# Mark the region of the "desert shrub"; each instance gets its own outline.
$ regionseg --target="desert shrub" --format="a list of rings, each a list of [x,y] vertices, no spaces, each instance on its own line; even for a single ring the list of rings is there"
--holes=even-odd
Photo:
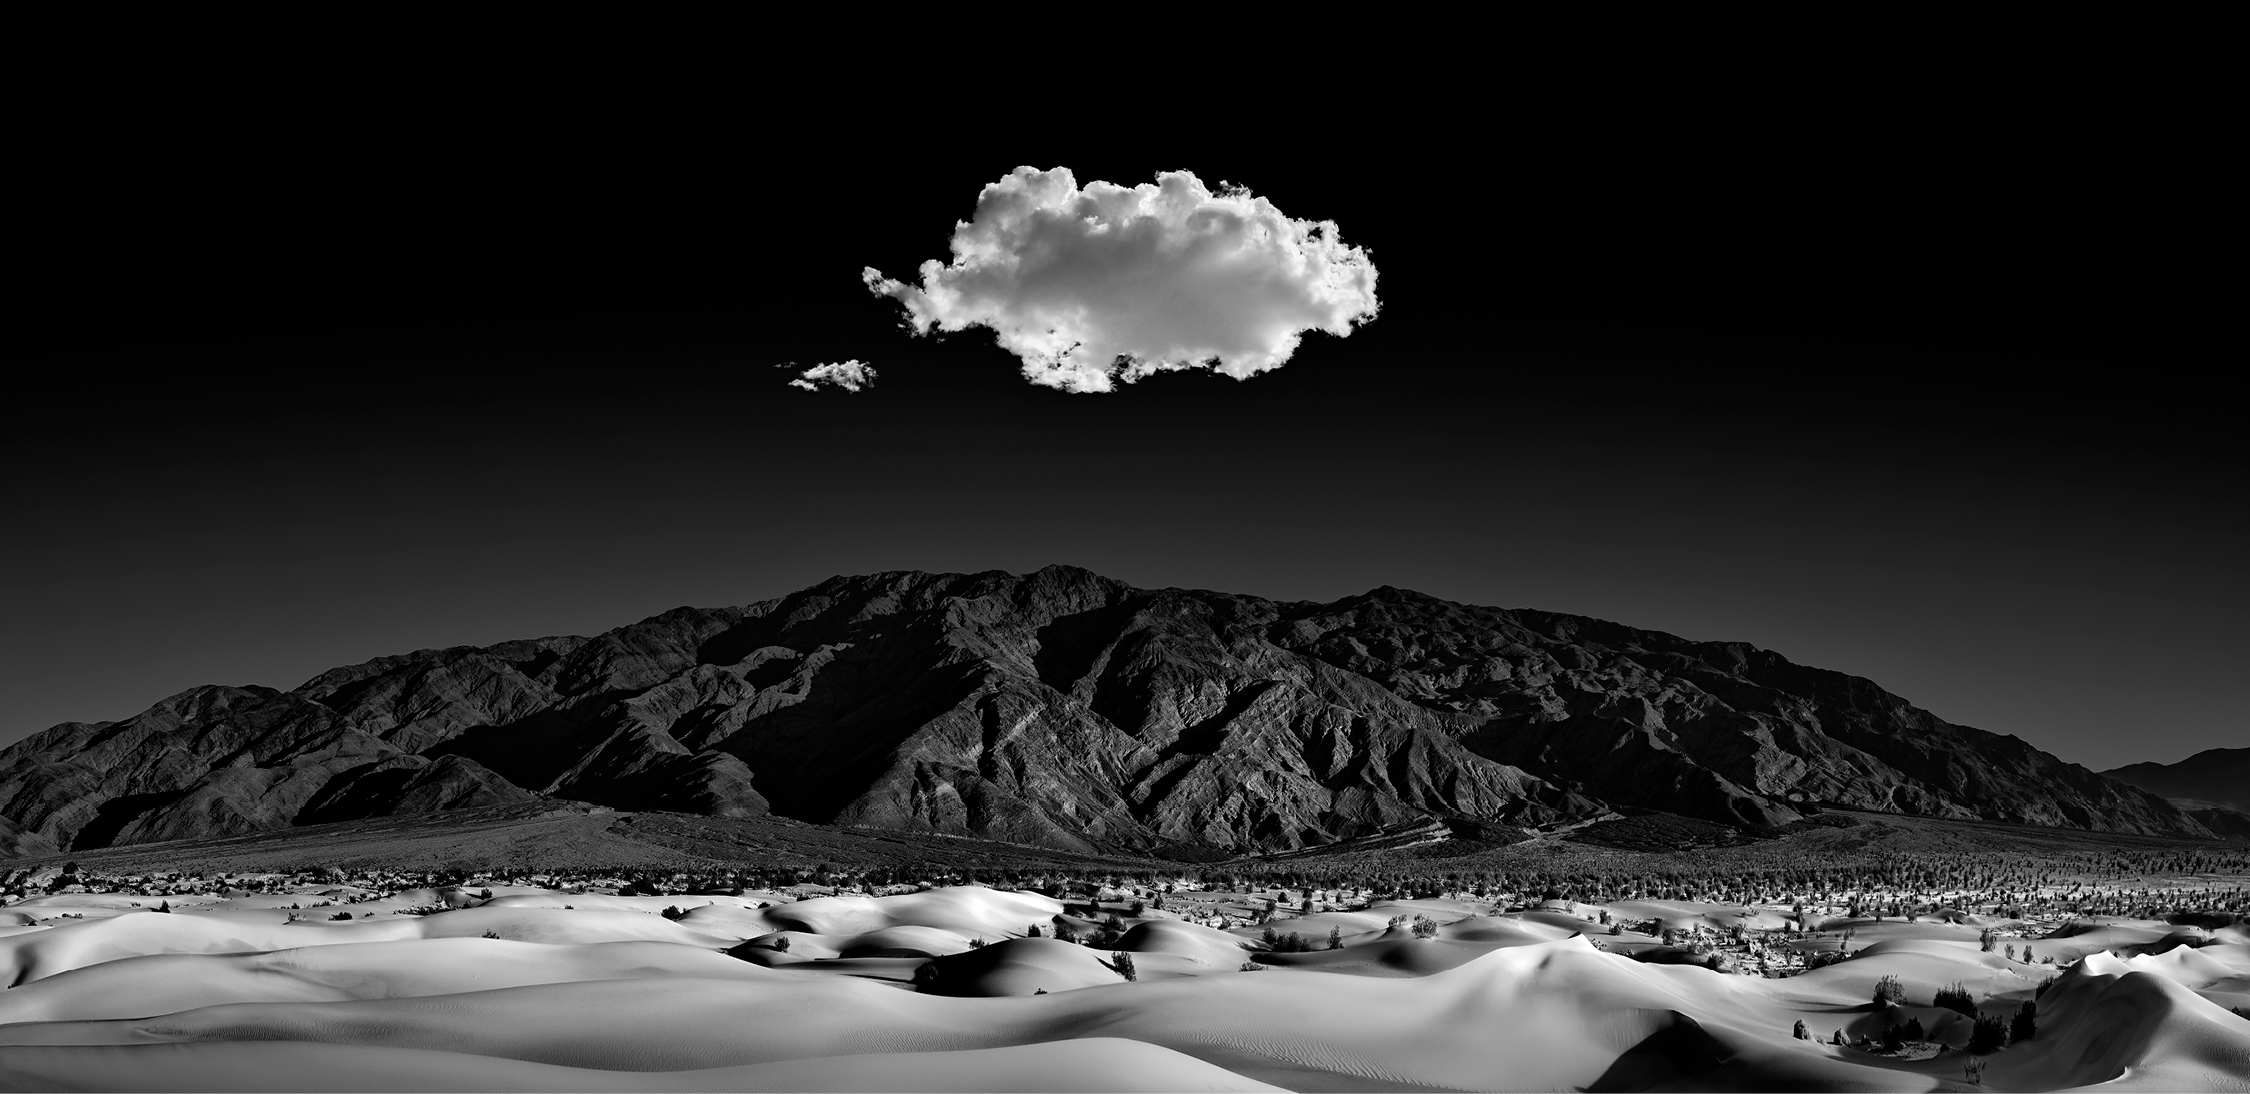
[[[937,964],[933,961],[917,966],[912,976],[912,981],[920,991],[930,991],[941,976]]]
[[[1128,952],[1118,952],[1110,965],[1127,982],[1137,981],[1137,972],[1132,955]]]
[[[1411,929],[1412,936],[1418,939],[1435,937],[1439,930],[1439,924],[1426,916],[1418,915],[1414,917]]]
[[[2032,1001],[2025,1001],[2011,1022],[2009,1037],[2011,1043],[2020,1043],[2034,1040],[2036,1033],[2036,1003]]]
[[[688,914],[677,906],[668,906],[660,913],[664,919],[676,921],[683,918]]]
[[[2016,953],[2013,943],[2006,945],[2004,949],[2004,956],[2011,961],[2015,959]]]
[[[1343,945],[1339,926],[1332,926],[1327,939],[1327,948],[1331,950],[1341,949]]]
[[[1986,927],[1980,934],[1979,939],[1981,952],[1993,952],[1998,944],[1998,936],[1996,931]]]
[[[351,920],[353,917],[352,913],[345,911],[340,911],[329,916],[330,921],[347,920]]]
[[[482,933],[482,937],[486,939],[501,939],[502,937],[498,932],[491,930],[486,930]]]
[[[1278,931],[1269,925],[1260,932],[1260,941],[1270,949],[1276,949],[1280,943]]]
[[[1885,975],[1879,979],[1873,990],[1872,1003],[1878,1007],[1893,1003],[1902,1004],[1906,1001],[1903,984],[1896,975]]]
[[[154,910],[163,913],[171,913],[168,901],[159,902],[161,904]]]
[[[1025,937],[1034,938],[1042,937],[1041,928],[1035,923],[1028,927]]]
[[[1128,914],[1133,917],[1139,917],[1143,915],[1147,909],[1145,902],[1139,900],[1135,900],[1129,905]]]
[[[970,949],[980,949],[987,945],[985,939],[980,936],[972,938],[969,942]]]
[[[1247,972],[1254,971],[1258,971],[1263,967],[1253,960],[1243,962],[1239,967],[1239,971]]]
[[[1972,1058],[1964,1061],[1964,1078],[1969,1084],[1981,1085],[1981,1078],[1984,1068],[1984,1061]]]
[[[1906,1041],[1905,1031],[1901,1026],[1893,1024],[1885,1027],[1881,1039],[1881,1045],[1884,1051],[1895,1052],[1903,1049]]]
[[[1984,1054],[1997,1051],[2007,1045],[2009,1038],[2009,1027],[2006,1021],[1996,1016],[1978,1015],[1975,1020],[1967,1050],[1974,1054]]]
[[[779,952],[787,952],[790,948],[790,941],[789,937],[785,935],[775,937],[771,944],[772,948]]]
[[[1927,1039],[1927,1033],[1918,1017],[1910,1017],[1905,1025],[1904,1032],[1905,1038],[1910,1041],[1923,1041]]]
[[[1976,1001],[1960,982],[1956,982],[1938,990],[1934,998],[1933,1005],[1942,1008],[1952,1010],[1963,1015],[1974,1017],[1977,1013]]]

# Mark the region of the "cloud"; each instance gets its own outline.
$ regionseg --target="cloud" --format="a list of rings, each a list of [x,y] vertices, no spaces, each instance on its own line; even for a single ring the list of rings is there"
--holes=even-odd
[[[1105,392],[1160,371],[1206,367],[1242,380],[1288,361],[1307,330],[1342,336],[1376,316],[1376,270],[1365,250],[1342,243],[1335,222],[1295,220],[1239,186],[1210,191],[1192,172],[1168,172],[1132,189],[1096,180],[1081,189],[1068,169],[1020,168],[982,191],[972,220],[955,226],[951,263],[924,262],[918,286],[865,269],[862,280],[874,292],[900,301],[916,334],[986,326],[1020,360],[1027,380],[1073,392]]]
[[[857,392],[872,385],[876,377],[876,370],[869,364],[856,360],[819,365],[802,371],[797,379],[789,381],[790,386],[813,392],[823,383],[852,392]],[[779,367],[794,368],[793,363]]]

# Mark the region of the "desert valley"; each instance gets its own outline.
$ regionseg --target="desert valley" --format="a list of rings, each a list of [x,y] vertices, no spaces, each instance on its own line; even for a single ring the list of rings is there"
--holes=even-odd
[[[1796,666],[1767,653],[1562,616],[1467,607],[1391,589],[1333,604],[1281,604],[1209,592],[1135,589],[1078,569],[1019,575],[872,574],[739,609],[673,612],[599,636],[432,650],[330,671],[296,690],[199,688],[126,722],[59,725],[0,754],[0,810],[13,857],[0,874],[0,1085],[12,1089],[732,1089],[1861,1090],[2250,1090],[2250,852],[2224,749],[2189,764],[2099,776],[1999,736],[1945,723],[1860,679]]]
[[[1848,888],[1834,872],[1794,889],[1782,871],[1611,879],[1548,877],[1538,892],[1444,875],[1367,885],[1281,884],[1210,870],[1042,874],[976,884],[895,881],[901,871],[652,872],[586,869],[528,876],[433,877],[392,870],[243,871],[205,875],[37,872],[19,886],[0,931],[0,1082],[20,1089],[195,1089],[464,1089],[647,1090],[797,1089],[1818,1090],[2240,1089],[2250,1072],[2249,853],[2113,857],[2050,876],[1977,879],[1977,887],[1907,885],[1912,868],[1868,869]]]

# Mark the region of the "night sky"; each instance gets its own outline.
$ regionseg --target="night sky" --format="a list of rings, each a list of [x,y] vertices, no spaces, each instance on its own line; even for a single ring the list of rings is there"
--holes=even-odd
[[[250,81],[77,103],[26,138],[36,197],[24,203],[7,438],[0,743],[64,720],[121,719],[198,682],[294,686],[324,668],[411,649],[606,629],[679,605],[747,604],[842,573],[1083,566],[1129,582],[1328,601],[1389,583],[1461,602],[1575,612],[1700,639],[1741,640],[1870,679],[1949,720],[2011,734],[2096,770],[2246,742],[2238,684],[2250,650],[2241,428],[2219,378],[2239,369],[2238,289],[2211,271],[2233,215],[2207,119],[2109,88],[1956,88],[1943,95],[1681,90],[1604,99],[1400,84],[1371,121],[1310,117],[1244,128],[1238,113],[969,110],[822,106],[749,76],[696,104],[524,88],[460,94],[282,93]],[[1380,316],[1346,338],[1310,333],[1285,367],[1245,381],[1182,371],[1095,396],[1032,386],[984,330],[917,339],[859,280],[863,266],[903,277],[945,248],[982,189],[1022,164],[1133,186],[1171,169],[1242,184],[1293,217],[1332,221],[1380,267]],[[868,391],[794,390],[779,365],[853,360],[878,368]]]

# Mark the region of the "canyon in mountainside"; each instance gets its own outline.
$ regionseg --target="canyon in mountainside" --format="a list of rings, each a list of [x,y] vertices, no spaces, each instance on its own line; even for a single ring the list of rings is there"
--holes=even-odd
[[[0,849],[19,855],[271,830],[316,823],[558,798],[636,809],[737,816],[769,812],[811,822],[972,836],[1053,848],[1164,854],[1277,852],[1421,827],[1487,838],[1618,809],[1656,810],[1759,830],[1791,824],[1824,803],[1869,810],[2155,835],[2211,836],[2210,828],[2160,795],[2062,761],[2018,739],[1948,723],[1858,676],[1803,666],[1742,643],[1698,642],[1585,617],[1461,605],[1390,587],[1324,604],[1182,589],[1141,590],[1081,569],[1054,566],[1027,575],[899,572],[836,579],[743,608],[681,608],[605,633],[418,651],[330,670],[292,690],[214,685],[186,690],[123,722],[62,723],[0,752]]]

